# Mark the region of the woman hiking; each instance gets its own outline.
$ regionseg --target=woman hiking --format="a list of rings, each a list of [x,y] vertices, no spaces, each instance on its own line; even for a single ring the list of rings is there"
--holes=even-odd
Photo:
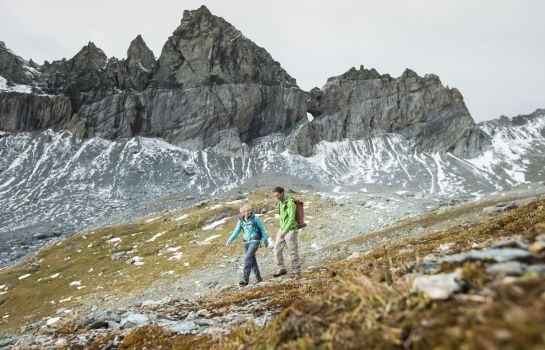
[[[263,281],[259,270],[255,254],[260,246],[261,240],[263,238],[265,247],[267,248],[269,244],[266,230],[258,217],[252,213],[252,209],[250,205],[243,205],[240,209],[242,216],[238,221],[237,225],[232,235],[230,236],[225,245],[227,247],[231,242],[237,238],[241,230],[244,232],[243,239],[243,243],[246,254],[244,261],[243,276],[239,283],[240,286],[244,286],[248,285],[251,271],[255,272],[254,273],[258,284]]]

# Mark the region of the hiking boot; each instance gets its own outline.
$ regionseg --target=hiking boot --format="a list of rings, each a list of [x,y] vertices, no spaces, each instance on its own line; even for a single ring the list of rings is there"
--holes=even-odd
[[[263,280],[261,277],[256,279],[256,283],[258,284],[263,282]]]
[[[284,269],[281,269],[277,270],[277,271],[273,273],[273,277],[278,277],[286,274],[288,272]]]
[[[243,287],[248,285],[248,282],[242,280],[238,282],[239,286]]]

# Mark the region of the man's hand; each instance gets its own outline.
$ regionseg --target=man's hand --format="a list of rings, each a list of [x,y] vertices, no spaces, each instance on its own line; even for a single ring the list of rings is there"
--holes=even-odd
[[[284,237],[285,237],[287,233],[283,232],[280,233],[280,238],[284,239]]]
[[[270,247],[269,246],[269,243],[265,243],[264,246],[266,248]]]

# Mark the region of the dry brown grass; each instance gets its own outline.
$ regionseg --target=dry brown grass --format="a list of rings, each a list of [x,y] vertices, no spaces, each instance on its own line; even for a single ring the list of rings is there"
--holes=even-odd
[[[545,279],[536,276],[510,284],[503,284],[488,280],[486,297],[476,294],[477,290],[471,290],[445,302],[432,301],[410,290],[408,281],[401,276],[409,264],[417,257],[431,253],[442,243],[453,243],[455,251],[467,250],[474,244],[486,244],[487,241],[513,235],[531,238],[540,232],[545,223],[545,200],[538,200],[494,219],[468,227],[456,227],[443,233],[426,235],[379,248],[372,254],[363,258],[331,265],[330,269],[338,273],[332,283],[320,284],[312,292],[300,290],[299,298],[292,297],[293,302],[271,323],[263,330],[255,327],[239,328],[219,343],[219,347],[229,349],[423,349],[508,349],[545,348]],[[464,266],[465,276],[476,288],[482,289],[484,280],[479,287],[475,282],[484,267],[474,263]],[[415,249],[413,254],[400,254],[399,249],[409,244]]]

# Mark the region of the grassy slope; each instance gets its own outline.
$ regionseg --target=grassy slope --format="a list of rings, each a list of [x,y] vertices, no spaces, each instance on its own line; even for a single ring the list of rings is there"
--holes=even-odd
[[[74,235],[39,252],[25,262],[18,265],[0,270],[0,286],[5,285],[7,292],[0,295],[0,333],[6,333],[18,330],[23,324],[37,321],[46,316],[53,316],[58,308],[69,308],[96,303],[96,299],[109,295],[113,298],[126,299],[138,292],[151,287],[156,283],[182,278],[197,269],[217,263],[226,256],[240,257],[238,244],[226,250],[222,245],[233,230],[241,203],[225,204],[229,201],[216,200],[182,211],[163,214],[153,221],[143,220],[132,223],[102,228]],[[268,192],[249,193],[248,199],[258,210],[275,203]],[[216,229],[204,231],[202,227],[205,221],[223,213],[233,216]],[[178,251],[182,253],[181,260],[168,260],[176,253],[165,251],[169,247],[180,247]],[[134,256],[142,257],[144,264],[140,266],[127,264],[126,260]],[[120,259],[112,262],[111,254],[122,251],[132,251]],[[213,235],[221,235],[207,244],[190,243],[194,241],[201,242]],[[150,242],[146,242],[159,232],[164,232],[161,236]],[[80,281],[81,290],[76,286],[69,286],[73,281]],[[266,213],[263,218],[274,218],[274,212]],[[118,242],[107,243],[107,241],[117,237],[122,239]],[[189,215],[185,220],[175,220],[183,214]],[[174,271],[169,276],[160,274],[169,271]],[[27,274],[31,276],[21,280],[18,278]],[[56,274],[60,275],[56,278],[47,278]]]
[[[538,200],[515,210],[481,223],[457,226],[440,233],[424,234],[379,247],[365,257],[331,264],[314,273],[305,274],[306,282],[288,281],[257,289],[203,298],[201,306],[220,314],[260,297],[266,300],[261,308],[280,307],[286,308],[278,318],[262,329],[252,326],[238,328],[228,336],[222,338],[178,336],[156,327],[145,327],[134,331],[124,339],[121,349],[136,349],[146,347],[178,348],[273,349],[359,349],[366,348],[389,349],[405,348],[470,349],[545,349],[545,279],[530,274],[513,283],[507,284],[485,279],[483,263],[466,263],[463,267],[463,277],[468,286],[466,291],[447,301],[432,301],[410,290],[410,282],[404,276],[421,257],[436,252],[441,244],[450,243],[452,251],[465,251],[476,245],[485,246],[501,238],[516,235],[529,239],[545,231],[545,200]],[[400,249],[408,247],[412,249],[408,252]],[[454,267],[444,266],[445,271]]]

